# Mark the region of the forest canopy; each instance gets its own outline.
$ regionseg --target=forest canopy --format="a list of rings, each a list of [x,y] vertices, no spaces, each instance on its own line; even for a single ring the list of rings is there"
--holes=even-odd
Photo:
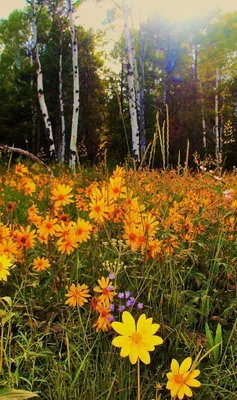
[[[124,29],[111,54],[121,64],[120,73],[111,70],[105,62],[101,44],[107,40],[101,31],[85,30],[74,18],[75,8],[80,14],[80,2],[53,0],[29,1],[24,10],[15,10],[5,19],[0,20],[0,143],[20,147],[37,155],[43,154],[58,161],[68,161],[77,155],[81,163],[93,164],[102,158],[105,150],[114,162],[123,162],[129,153],[140,160],[153,142],[158,123],[168,131],[169,149],[168,165],[177,166],[179,151],[182,163],[186,158],[187,141],[190,147],[190,162],[195,151],[202,157],[210,155],[214,158],[221,157],[227,167],[232,168],[237,155],[237,61],[236,52],[237,30],[237,12],[223,13],[216,12],[185,24],[167,21],[157,13],[137,27],[132,26],[131,11],[124,2],[115,5],[115,10],[110,10],[107,24],[113,24],[120,15],[124,20]],[[162,167],[162,158],[160,142],[158,136],[153,166]]]

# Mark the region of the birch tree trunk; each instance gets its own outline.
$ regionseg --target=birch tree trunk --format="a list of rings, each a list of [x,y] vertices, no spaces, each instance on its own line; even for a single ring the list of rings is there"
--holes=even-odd
[[[217,160],[219,160],[220,152],[220,146],[219,127],[219,122],[218,109],[218,105],[219,101],[218,96],[219,76],[219,70],[217,67],[216,71],[216,75],[215,92],[216,90],[215,99],[215,134],[216,142],[215,155]]]
[[[62,50],[62,36],[60,39],[60,46],[59,65],[59,98],[60,106],[61,126],[61,139],[60,150],[59,161],[63,163],[65,159],[65,119],[64,108],[62,80],[62,61],[63,57]]]
[[[38,51],[37,34],[36,8],[36,4],[35,0],[32,0],[32,28],[33,32],[32,41],[32,53],[34,62],[36,67],[37,81],[37,90],[39,102],[40,107],[44,121],[46,132],[47,137],[49,144],[49,151],[50,159],[55,159],[55,148],[53,135],[51,122],[49,116],[44,94],[43,85],[43,75]]]
[[[203,92],[202,83],[199,75],[198,66],[198,60],[196,60],[196,74],[197,74],[196,78],[199,86],[201,98],[201,105],[200,103],[201,109],[202,127],[202,133],[203,145],[205,153],[206,153],[206,146],[207,148],[206,139],[206,124],[204,107],[204,103]],[[197,56],[198,58],[198,55]]]
[[[70,154],[69,165],[74,171],[76,164],[76,150],[78,130],[79,110],[79,75],[78,56],[78,52],[76,32],[71,1],[72,0],[67,0],[68,12],[69,17],[70,21],[71,39],[72,45],[72,53],[73,75],[73,107],[72,124],[71,131],[70,150]]]
[[[145,65],[146,45],[140,26],[140,37],[139,35],[140,43],[140,66],[141,80],[140,101],[140,143],[141,159],[145,153],[146,147],[146,142],[145,121]]]
[[[126,47],[126,51],[128,60],[127,69],[127,76],[129,95],[128,99],[129,101],[129,107],[131,124],[132,136],[132,141],[133,155],[137,161],[140,161],[139,140],[139,134],[138,117],[136,99],[136,89],[133,69],[134,63],[133,58],[132,43],[131,36],[129,30],[128,12],[128,8],[126,4],[125,5],[125,0],[123,0],[124,27]]]

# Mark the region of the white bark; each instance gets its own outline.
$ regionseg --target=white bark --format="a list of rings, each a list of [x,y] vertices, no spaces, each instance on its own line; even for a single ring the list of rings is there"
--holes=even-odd
[[[203,92],[202,87],[202,83],[199,76],[199,73],[197,73],[197,80],[198,80],[201,93],[201,107],[202,125],[203,143],[204,150],[206,151],[207,144],[206,141],[206,125],[204,109]]]
[[[35,62],[37,78],[37,90],[40,107],[44,121],[45,126],[46,130],[46,134],[48,138],[49,144],[49,151],[50,157],[52,160],[55,156],[55,148],[53,135],[51,122],[49,116],[47,106],[45,100],[43,86],[43,75],[39,55],[38,51],[37,34],[36,8],[35,0],[32,0],[32,28],[33,32],[32,43],[32,50],[34,62]]]
[[[136,86],[134,76],[134,69],[133,71],[134,63],[133,57],[132,42],[129,27],[128,12],[128,8],[124,0],[123,3],[124,23],[124,27],[126,47],[126,51],[128,60],[127,69],[127,75],[129,95],[129,107],[131,124],[132,134],[132,138],[133,154],[136,159],[140,162],[139,139],[139,135],[138,116],[137,112],[136,91]]]
[[[61,137],[60,152],[60,162],[64,162],[65,158],[65,123],[64,104],[63,98],[62,81],[62,56],[63,58],[62,51],[62,37],[60,40],[60,46],[59,65],[59,97],[60,107],[61,125],[62,133]]]
[[[72,52],[73,74],[73,106],[72,125],[71,130],[70,151],[70,155],[69,166],[73,169],[75,169],[76,163],[76,148],[78,131],[79,109],[79,75],[78,56],[78,52],[76,32],[74,20],[71,0],[67,0],[68,12],[69,17],[70,21],[71,39],[72,43]]]
[[[219,70],[217,67],[216,72],[216,77],[215,92],[216,90],[215,99],[215,132],[216,144],[215,155],[217,160],[219,160],[220,146],[219,128],[219,124],[218,107],[218,103],[219,103],[218,99],[218,95],[219,77]]]

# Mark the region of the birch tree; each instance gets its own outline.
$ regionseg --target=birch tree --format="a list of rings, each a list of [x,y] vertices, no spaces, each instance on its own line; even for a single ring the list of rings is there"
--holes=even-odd
[[[62,35],[60,38],[60,45],[59,64],[59,74],[58,72],[59,78],[59,101],[60,107],[61,127],[61,139],[59,160],[60,162],[64,162],[65,156],[65,135],[66,131],[65,120],[64,106],[63,93],[63,89],[62,70],[63,61],[62,42]]]
[[[50,159],[55,159],[55,148],[52,127],[51,122],[49,116],[48,109],[45,100],[43,85],[43,74],[38,50],[37,33],[36,5],[35,0],[32,0],[31,6],[32,6],[32,50],[33,59],[36,67],[37,83],[37,90],[40,108],[42,113],[43,118],[46,131],[47,138],[49,143],[49,151]]]
[[[140,161],[139,140],[139,129],[138,120],[136,92],[136,88],[134,72],[134,67],[133,50],[132,40],[129,28],[129,22],[128,7],[125,0],[123,0],[124,29],[125,36],[126,50],[128,62],[127,65],[127,77],[129,94],[128,98],[129,102],[129,108],[131,125],[132,135],[132,141],[133,155],[137,161]]]
[[[79,76],[78,53],[78,49],[75,24],[73,13],[73,9],[71,0],[67,0],[68,14],[70,22],[71,37],[72,49],[72,54],[73,76],[73,105],[72,124],[71,129],[70,150],[70,154],[69,165],[74,171],[76,164],[76,150],[78,130],[79,110]]]

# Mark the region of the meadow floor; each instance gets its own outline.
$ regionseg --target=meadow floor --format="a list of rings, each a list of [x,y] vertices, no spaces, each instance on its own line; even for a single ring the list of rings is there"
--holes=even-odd
[[[74,176],[65,168],[53,169],[54,177],[43,170],[42,166],[19,161],[8,170],[2,170],[0,180],[0,320],[1,326],[0,349],[0,386],[36,392],[41,400],[132,400],[137,398],[145,400],[186,399],[191,396],[198,400],[237,400],[237,325],[236,321],[237,297],[237,174],[227,173],[221,176],[214,173],[164,172],[152,170],[139,171],[118,167],[110,174],[102,168],[82,169]],[[14,399],[27,398],[24,394],[19,398],[16,393]]]

